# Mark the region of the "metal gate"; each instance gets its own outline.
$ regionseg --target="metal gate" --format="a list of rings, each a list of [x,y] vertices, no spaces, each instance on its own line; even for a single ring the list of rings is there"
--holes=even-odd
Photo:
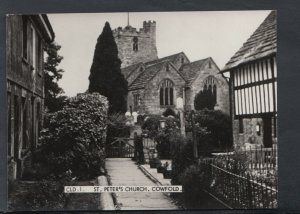
[[[117,139],[110,144],[106,146],[106,156],[109,158],[133,158],[134,156],[134,146],[128,142],[132,140],[133,143],[133,138],[115,138]]]

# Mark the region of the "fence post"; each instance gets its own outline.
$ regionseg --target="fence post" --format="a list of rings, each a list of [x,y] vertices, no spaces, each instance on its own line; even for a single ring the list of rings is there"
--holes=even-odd
[[[247,174],[247,195],[248,205],[248,209],[249,209],[253,208],[253,204],[252,199],[253,196],[252,191],[252,187],[250,178],[250,174],[248,172]]]

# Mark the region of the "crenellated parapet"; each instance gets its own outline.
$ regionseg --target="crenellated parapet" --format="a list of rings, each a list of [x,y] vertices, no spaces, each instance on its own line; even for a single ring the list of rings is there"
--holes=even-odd
[[[155,36],[156,28],[156,22],[154,21],[144,21],[143,24],[143,28],[141,28],[138,30],[135,28],[129,25],[123,28],[124,27],[119,27],[113,30],[113,35],[116,36],[114,37],[123,35],[126,36],[130,36],[147,37],[151,37]]]

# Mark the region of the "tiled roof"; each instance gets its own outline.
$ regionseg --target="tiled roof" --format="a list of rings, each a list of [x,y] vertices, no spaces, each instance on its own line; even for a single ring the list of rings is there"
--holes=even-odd
[[[129,87],[128,90],[132,90],[141,88],[145,88],[144,87],[146,84],[148,82],[159,72],[164,64],[164,61],[157,63],[153,65],[148,66],[132,83]]]
[[[188,82],[188,83],[193,81],[198,76],[200,69],[201,71],[203,67],[206,63],[206,62],[210,60],[210,58],[207,58],[203,59],[189,63],[182,65],[179,71]]]
[[[276,15],[276,11],[272,11],[263,22],[251,36],[243,45],[228,62],[222,70],[225,71],[235,67],[242,64],[262,58],[270,55],[276,53],[277,47],[277,34]]]
[[[175,62],[179,55],[183,54],[185,53],[182,52],[175,54],[161,58],[151,61],[145,63],[146,66],[150,66],[161,62],[167,61],[167,60],[173,63],[175,63]]]
[[[123,75],[124,75],[125,79],[127,79],[132,73],[133,72],[141,65],[144,63],[136,63],[138,64],[134,64],[124,68],[121,70]]]

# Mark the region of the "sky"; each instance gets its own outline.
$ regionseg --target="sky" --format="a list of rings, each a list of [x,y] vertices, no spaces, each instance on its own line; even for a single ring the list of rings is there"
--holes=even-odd
[[[130,25],[138,29],[142,27],[144,21],[156,21],[156,42],[159,58],[181,52],[182,50],[187,56],[191,62],[205,58],[212,57],[219,67],[221,69],[246,41],[271,11],[233,11],[165,12],[129,12],[129,21]],[[58,67],[65,71],[62,78],[58,83],[63,89],[66,96],[74,96],[87,90],[89,82],[88,80],[97,38],[101,33],[106,21],[110,23],[112,29],[119,27],[124,27],[127,25],[128,13],[70,13],[68,14],[48,14],[49,19],[55,33],[55,42],[62,46],[59,52],[64,58]]]

